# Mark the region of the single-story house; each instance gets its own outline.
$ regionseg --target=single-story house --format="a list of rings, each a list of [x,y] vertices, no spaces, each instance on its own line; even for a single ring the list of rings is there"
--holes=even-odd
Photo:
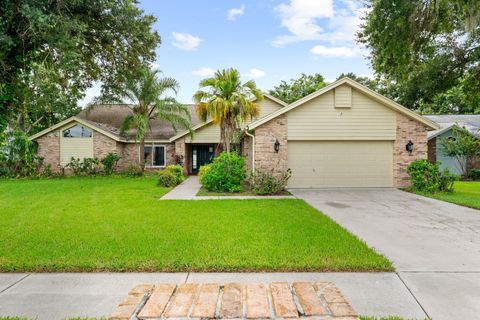
[[[469,168],[480,168],[480,158],[473,159],[469,159],[468,163],[465,157],[461,166],[454,157],[445,156],[442,152],[441,147],[440,140],[445,138],[450,139],[455,139],[453,132],[454,127],[464,128],[472,134],[480,139],[480,115],[425,115],[425,117],[437,123],[441,127],[437,130],[431,131],[428,134],[428,159],[433,163],[440,162],[440,169],[442,170],[446,168],[451,172],[460,175],[465,173],[461,171],[463,166],[464,169],[468,165]]]
[[[259,117],[245,124],[245,135],[240,148],[250,169],[267,170],[275,174],[283,172],[289,167],[292,171],[289,187],[307,188],[320,187],[401,187],[410,184],[406,168],[410,162],[419,159],[427,159],[427,131],[440,129],[436,123],[363,86],[348,78],[343,78],[289,105],[269,95],[260,103],[261,112]],[[121,155],[120,168],[139,162],[139,144],[134,140],[135,130],[120,134],[120,124],[129,110],[126,106],[116,105],[108,107],[99,107],[89,114],[84,112],[38,133],[30,138],[38,143],[38,152],[52,168],[64,165],[73,157],[102,157],[111,151]],[[145,151],[146,167],[159,168],[172,163],[182,162],[187,173],[196,173],[201,165],[211,161],[220,138],[220,129],[210,121],[202,122],[198,120],[191,105],[194,135],[190,136],[188,131],[174,132],[168,124],[159,121],[151,123],[152,130],[146,138],[148,147]]]

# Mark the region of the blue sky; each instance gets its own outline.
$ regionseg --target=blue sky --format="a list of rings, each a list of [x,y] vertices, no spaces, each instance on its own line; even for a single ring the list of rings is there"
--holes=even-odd
[[[153,66],[162,70],[165,75],[176,78],[181,84],[178,100],[185,103],[191,103],[193,93],[197,90],[199,80],[212,74],[214,70],[231,67],[237,68],[245,80],[254,78],[259,88],[266,91],[281,81],[297,77],[302,73],[321,73],[327,80],[332,81],[342,72],[353,72],[359,75],[369,76],[373,73],[366,58],[367,52],[355,42],[355,34],[361,21],[361,17],[365,12],[359,1],[343,0],[265,0],[261,1],[249,0],[210,0],[206,1],[190,0],[146,0],[139,2],[142,9],[158,18],[154,27],[160,34],[163,43],[157,48],[157,60]],[[82,105],[88,102],[99,92],[99,84],[88,91]]]

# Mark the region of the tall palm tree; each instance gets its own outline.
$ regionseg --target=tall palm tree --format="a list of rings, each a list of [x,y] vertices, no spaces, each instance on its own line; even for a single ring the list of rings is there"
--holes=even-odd
[[[224,151],[230,152],[230,146],[233,135],[239,128],[242,122],[252,118],[258,116],[259,112],[258,102],[263,100],[263,95],[253,80],[242,83],[240,78],[240,74],[236,69],[230,68],[216,71],[214,77],[203,79],[199,84],[200,89],[194,94],[193,98],[196,104],[196,111],[200,118],[204,121],[210,118],[213,119],[213,123],[220,125],[220,130],[221,134],[220,141]]]
[[[136,128],[136,140],[140,142],[140,163],[143,171],[145,164],[144,154],[146,133],[150,130],[150,120],[156,119],[163,120],[170,123],[175,132],[178,125],[189,130],[191,129],[191,117],[189,109],[185,105],[178,103],[173,96],[166,95],[170,92],[176,95],[179,89],[179,83],[175,79],[168,77],[160,77],[162,71],[156,70],[152,70],[146,67],[138,70],[134,76],[128,76],[125,81],[124,85],[119,88],[114,96],[102,97],[97,100],[101,102],[118,103],[128,103],[133,113],[126,117],[123,121],[121,128],[121,133],[131,129]],[[96,107],[93,104],[91,108]]]

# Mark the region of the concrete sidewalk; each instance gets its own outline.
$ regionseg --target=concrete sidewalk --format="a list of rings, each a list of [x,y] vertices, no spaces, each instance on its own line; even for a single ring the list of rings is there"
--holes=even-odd
[[[55,274],[0,274],[0,316],[26,316],[39,319],[62,319],[66,317],[83,316],[98,317],[105,316],[112,312],[117,305],[133,286],[142,283],[158,283],[163,282],[178,283],[220,283],[239,282],[244,283],[284,281],[292,282],[297,281],[331,281],[335,283],[358,313],[362,315],[384,316],[397,315],[407,318],[413,318],[424,319],[426,315],[414,297],[395,273],[59,273]]]

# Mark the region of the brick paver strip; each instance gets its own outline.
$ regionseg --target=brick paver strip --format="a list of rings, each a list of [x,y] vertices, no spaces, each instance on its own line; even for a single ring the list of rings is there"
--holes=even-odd
[[[146,294],[128,294],[124,299],[119,305],[119,306],[128,305],[137,305],[141,302],[145,295]]]
[[[222,287],[218,284],[198,284],[192,283],[176,285],[172,284],[160,284],[156,285],[146,284],[139,285],[132,289],[127,297],[123,299],[117,308],[107,319],[112,320],[130,320],[135,319],[146,320],[161,319],[165,320],[184,319],[249,319],[330,320],[357,320],[358,316],[341,292],[332,282],[294,282],[290,288],[288,282],[274,282],[267,286],[263,283],[251,284],[229,283]]]
[[[243,318],[243,293],[244,285],[237,283],[228,283],[224,287],[221,304],[221,309],[220,314],[221,318]]]
[[[160,318],[176,287],[176,284],[158,284],[155,288],[145,305],[140,312],[137,317],[141,319],[156,318]]]
[[[164,317],[176,318],[183,317],[187,317],[198,287],[198,284],[188,283],[186,284],[182,284],[178,286],[172,298],[171,304],[167,308],[164,314]]]
[[[319,316],[327,314],[325,309],[312,284],[307,282],[293,282],[293,287],[304,312],[305,316]]]
[[[246,284],[246,317],[251,319],[262,318],[270,318],[269,302],[268,299],[267,290],[263,282],[258,284]]]
[[[277,316],[283,318],[293,318],[298,317],[298,313],[296,305],[291,291],[289,286],[287,282],[281,282],[279,283],[271,283],[270,288],[274,310]]]
[[[335,287],[328,287],[324,289],[322,293],[327,303],[345,303],[347,302],[345,298],[339,290]]]
[[[348,303],[331,303],[333,304],[329,304],[329,308],[334,316],[338,317],[353,316],[357,316],[356,312],[353,309]]]
[[[106,319],[110,320],[130,320],[130,319],[133,315],[137,307],[137,305],[121,305],[123,306],[118,306],[116,310]]]
[[[190,318],[214,318],[217,305],[218,295],[219,297],[220,288],[219,284],[203,284],[199,290],[198,296],[195,302]]]
[[[130,290],[129,294],[143,294],[151,292],[153,290],[154,286],[153,284],[141,284],[134,287],[134,288]]]

